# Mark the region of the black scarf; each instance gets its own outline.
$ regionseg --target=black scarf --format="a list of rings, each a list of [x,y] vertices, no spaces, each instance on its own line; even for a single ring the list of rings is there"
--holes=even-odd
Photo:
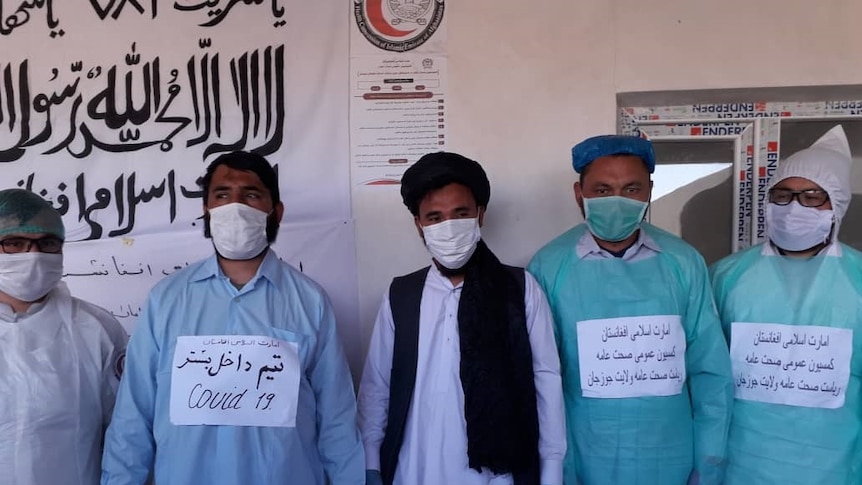
[[[460,373],[464,394],[469,466],[477,471],[484,467],[497,474],[512,473],[517,485],[538,485],[540,477],[538,448],[539,428],[531,349],[527,329],[523,286],[513,272],[524,270],[504,266],[488,248],[483,241],[479,241],[476,251],[467,264],[458,313],[461,358]]]

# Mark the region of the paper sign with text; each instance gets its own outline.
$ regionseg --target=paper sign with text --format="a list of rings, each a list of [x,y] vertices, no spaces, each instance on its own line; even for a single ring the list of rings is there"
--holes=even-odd
[[[275,427],[295,427],[300,375],[300,362],[297,344],[268,337],[241,335],[222,336],[178,336],[174,357],[171,384],[170,417],[173,425],[219,425]]]
[[[614,318],[583,321],[577,323],[580,376],[583,396],[593,398],[619,398],[675,395],[680,393],[686,379],[685,359],[686,341],[680,315],[661,315]]]
[[[730,350],[735,388],[735,398],[741,399],[797,406],[837,409],[844,405],[846,390],[849,381],[852,352],[853,331],[849,329],[818,326],[800,326],[780,324],[733,322]]]

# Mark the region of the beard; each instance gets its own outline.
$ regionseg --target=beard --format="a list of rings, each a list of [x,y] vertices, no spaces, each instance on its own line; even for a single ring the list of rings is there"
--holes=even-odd
[[[469,263],[457,269],[451,269],[444,266],[435,260],[433,261],[439,271],[443,276],[448,278],[458,276],[464,275],[466,273],[466,269]]]
[[[468,269],[471,265],[475,264],[474,262],[476,259],[476,254],[475,252],[466,263],[462,267],[455,269],[451,269],[446,267],[441,264],[435,259],[431,258],[434,264],[442,275],[447,278],[451,277],[460,276],[466,275]]]

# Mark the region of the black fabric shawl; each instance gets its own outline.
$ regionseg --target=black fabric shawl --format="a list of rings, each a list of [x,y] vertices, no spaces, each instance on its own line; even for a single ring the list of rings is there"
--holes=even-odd
[[[477,249],[467,265],[458,313],[461,359],[460,364],[460,375],[465,398],[469,466],[477,471],[484,467],[497,474],[512,473],[516,485],[538,485],[540,479],[538,445],[539,434],[536,391],[534,379],[531,348],[527,331],[523,281],[518,281],[512,270],[523,271],[523,269],[504,266],[488,248],[483,241],[479,241]]]

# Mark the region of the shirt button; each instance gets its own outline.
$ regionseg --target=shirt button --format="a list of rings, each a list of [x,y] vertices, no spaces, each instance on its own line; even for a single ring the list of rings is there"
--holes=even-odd
[[[236,302],[238,302],[242,299],[238,296],[234,298],[235,303]]]

